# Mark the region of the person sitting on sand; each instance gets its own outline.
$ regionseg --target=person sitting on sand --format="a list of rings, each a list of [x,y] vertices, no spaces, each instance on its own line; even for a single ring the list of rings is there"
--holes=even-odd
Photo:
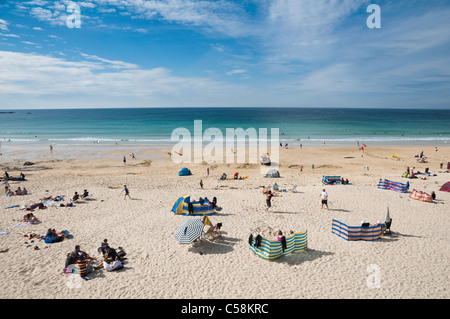
[[[76,265],[78,258],[77,253],[76,255],[73,251],[69,253],[68,252],[65,264],[65,268],[69,268],[70,265]]]
[[[99,248],[98,247],[98,252],[102,254],[103,256],[106,252],[106,247],[109,246],[108,241],[107,243],[107,239],[104,239]]]
[[[274,192],[275,191],[278,191],[279,188],[276,182],[273,187]]]
[[[104,260],[108,262],[114,261],[117,256],[118,256],[116,250],[108,245],[105,248]]]
[[[222,226],[222,223],[217,223],[214,227],[213,233],[213,237],[216,238],[222,238],[221,233],[220,235],[220,230]]]
[[[26,188],[24,187],[22,190],[22,195],[28,195],[28,192]]]
[[[103,268],[107,270],[108,271],[113,271],[122,268],[123,266],[122,262],[120,260],[119,256],[116,256],[114,260],[113,261],[109,263],[105,261],[102,264]]]
[[[77,256],[78,259],[79,257],[79,256],[83,255],[84,257],[85,258],[89,260],[96,260],[96,258],[90,257],[86,252],[81,250],[80,245],[76,245],[75,248],[75,250],[73,251]]]
[[[5,195],[5,196],[9,197],[14,196],[14,192],[10,190],[8,190]]]
[[[281,242],[282,238],[283,238],[283,234],[281,230],[279,230],[277,236],[277,241]]]
[[[36,217],[35,217],[33,213],[29,213],[25,215],[24,214],[23,221],[23,222],[28,223],[35,224],[39,223],[39,219]]]
[[[82,195],[81,194],[81,198],[85,198],[89,196],[89,192],[85,189]]]
[[[47,234],[46,233],[45,237],[56,237],[58,236],[55,230],[56,229],[48,229]]]
[[[77,273],[82,277],[86,276],[88,274],[92,271],[92,268],[91,259],[86,257],[85,255],[81,254],[82,255],[78,255],[77,266]]]
[[[77,201],[80,197],[78,193],[76,191],[72,199],[73,202]]]
[[[16,191],[15,192],[16,197],[17,196],[21,196],[22,195],[22,191],[21,187],[18,187]]]

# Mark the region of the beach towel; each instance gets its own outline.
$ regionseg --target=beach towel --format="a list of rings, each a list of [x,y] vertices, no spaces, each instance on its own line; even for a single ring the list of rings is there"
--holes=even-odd
[[[58,201],[43,201],[42,203],[45,205],[50,206],[54,205],[58,203]]]
[[[5,209],[16,208],[14,207],[19,207],[19,205],[13,205],[5,207]]]
[[[52,236],[48,236],[43,238],[45,243],[53,243],[54,239],[54,237]]]
[[[10,234],[10,232],[0,232],[0,235],[3,235]]]
[[[21,227],[33,224],[29,222],[22,222],[24,223],[20,223],[15,226],[16,227]]]

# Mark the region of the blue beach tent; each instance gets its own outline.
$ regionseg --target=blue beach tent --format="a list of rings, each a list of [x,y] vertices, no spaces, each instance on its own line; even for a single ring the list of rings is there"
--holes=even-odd
[[[179,176],[185,176],[192,175],[191,171],[188,168],[184,168],[179,172]]]

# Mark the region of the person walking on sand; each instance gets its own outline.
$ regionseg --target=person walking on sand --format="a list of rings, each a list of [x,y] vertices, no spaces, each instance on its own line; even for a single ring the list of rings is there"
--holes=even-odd
[[[203,190],[203,183],[201,179],[200,182],[200,186]]]
[[[123,190],[125,193],[124,199],[128,198],[126,197],[128,196],[131,200],[131,197],[129,191],[129,190],[126,185],[124,185],[124,189]]]
[[[329,210],[327,202],[328,198],[328,195],[325,189],[323,189],[322,192],[319,197],[321,198],[321,205],[322,203],[321,209],[323,209],[324,204]]]
[[[127,157],[123,156],[123,163],[126,164],[126,158]]]

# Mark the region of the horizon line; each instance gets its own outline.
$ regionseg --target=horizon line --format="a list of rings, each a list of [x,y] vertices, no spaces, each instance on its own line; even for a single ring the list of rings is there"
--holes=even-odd
[[[393,110],[450,110],[450,107],[433,107],[429,108],[411,107],[410,108],[406,107],[345,107],[313,106],[148,106],[144,107],[55,107],[51,107],[15,108],[0,108],[0,111],[27,110],[67,110],[90,109],[96,110],[103,109],[185,109],[212,108],[223,109],[242,108],[240,109],[249,108],[255,108],[278,109],[347,109],[388,110],[392,109]]]

